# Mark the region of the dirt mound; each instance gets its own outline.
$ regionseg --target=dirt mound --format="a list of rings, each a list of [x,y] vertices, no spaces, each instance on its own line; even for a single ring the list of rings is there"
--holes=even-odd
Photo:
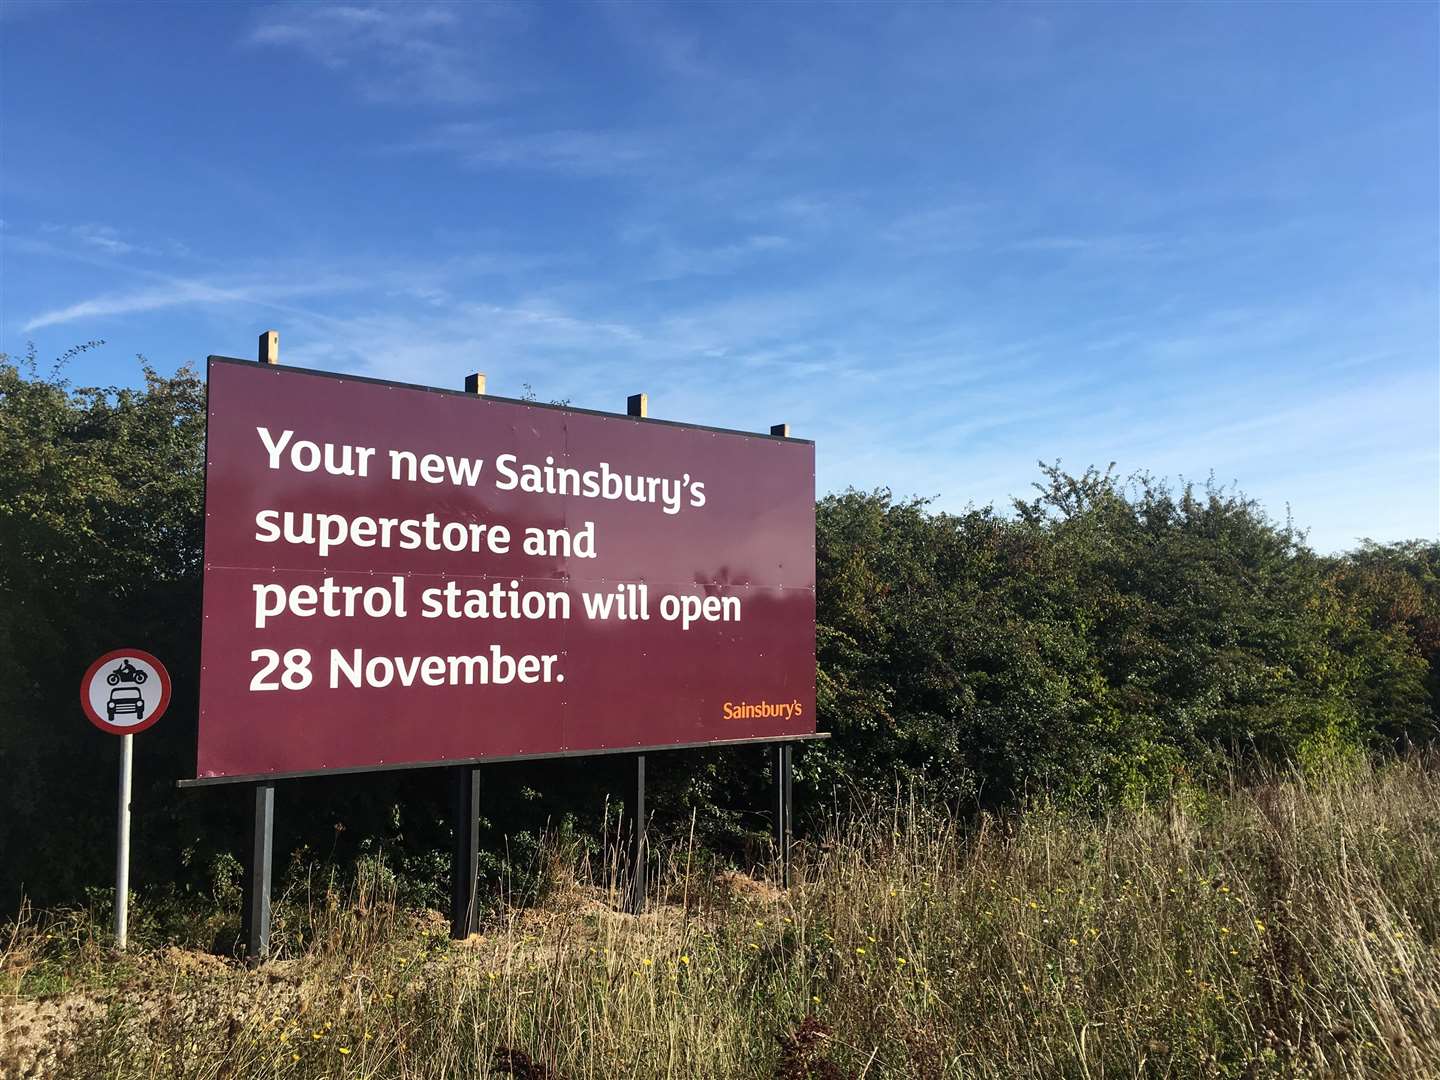
[[[228,970],[232,964],[224,958],[212,953],[167,946],[154,957],[165,969],[182,973],[200,975],[219,974]]]
[[[64,1061],[68,1048],[74,1045],[80,1032],[101,1022],[108,1010],[100,1000],[85,994],[72,994],[48,999],[6,1002],[0,1005],[0,1080],[51,1076]]]
[[[772,904],[781,902],[787,897],[784,890],[767,881],[757,879],[739,871],[729,870],[717,874],[716,885],[724,893],[734,899],[755,903]]]

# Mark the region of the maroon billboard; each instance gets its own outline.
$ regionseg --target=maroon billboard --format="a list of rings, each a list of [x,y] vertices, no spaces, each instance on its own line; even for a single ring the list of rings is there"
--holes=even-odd
[[[814,586],[814,446],[808,441],[740,433],[213,358],[209,366],[203,621],[197,778],[226,779],[796,737],[815,733]]]

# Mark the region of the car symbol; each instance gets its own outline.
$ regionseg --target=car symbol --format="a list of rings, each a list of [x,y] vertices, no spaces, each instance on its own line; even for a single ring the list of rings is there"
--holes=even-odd
[[[107,713],[109,721],[113,723],[118,713],[134,713],[136,720],[144,719],[145,703],[142,692],[135,686],[120,686],[111,690],[107,704]]]

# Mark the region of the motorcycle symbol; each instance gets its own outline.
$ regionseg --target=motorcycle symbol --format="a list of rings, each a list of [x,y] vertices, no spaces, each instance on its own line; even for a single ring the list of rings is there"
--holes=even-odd
[[[147,680],[148,676],[146,672],[132,665],[129,659],[124,659],[107,677],[107,685],[114,686],[122,682],[142,684]]]

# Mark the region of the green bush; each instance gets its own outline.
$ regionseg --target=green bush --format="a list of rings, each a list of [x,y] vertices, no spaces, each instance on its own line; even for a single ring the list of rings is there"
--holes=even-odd
[[[817,521],[820,718],[836,739],[805,756],[811,780],[822,788],[837,780],[866,788],[909,772],[950,793],[1000,805],[1041,789],[1100,804],[1152,794],[1256,760],[1307,761],[1434,738],[1440,545],[1372,546],[1340,559],[1315,555],[1292,526],[1275,524],[1253,501],[1210,484],[1174,490],[1147,476],[1123,483],[1108,471],[1071,475],[1044,465],[1037,496],[1006,518],[988,509],[957,515],[927,512],[923,502],[854,491],[820,500]]]
[[[1281,760],[1319,768],[1336,759],[1433,739],[1440,702],[1440,543],[1369,544],[1342,558],[1316,555],[1293,526],[1272,522],[1252,500],[1211,484],[1173,489],[1154,479],[1044,466],[1035,497],[1001,514],[991,507],[950,515],[883,491],[826,496],[817,505],[817,672],[820,727],[835,735],[797,758],[802,812],[823,813],[835,792],[917,781],[952,803],[1002,806],[1041,791],[1084,807],[1139,802],[1251,763]],[[194,370],[163,376],[142,362],[143,388],[73,388],[58,368],[42,375],[33,356],[0,365],[0,648],[12,667],[0,687],[0,910],[13,909],[23,892],[39,903],[72,902],[110,879],[116,747],[79,719],[75,686],[91,658],[123,641],[167,657],[176,681],[170,717],[146,736],[136,762],[135,887],[161,882],[178,895],[209,896],[244,834],[239,792],[177,792],[173,783],[193,769],[201,556],[205,391]],[[409,897],[438,904],[447,894],[448,780],[440,769],[286,784],[278,798],[277,855],[348,865],[383,850]],[[628,791],[628,763],[620,758],[510,765],[487,771],[482,807],[494,878],[531,856],[530,838],[563,821],[592,846],[603,832],[607,793]],[[753,852],[770,796],[758,749],[667,754],[650,772],[658,823],[739,855]]]

